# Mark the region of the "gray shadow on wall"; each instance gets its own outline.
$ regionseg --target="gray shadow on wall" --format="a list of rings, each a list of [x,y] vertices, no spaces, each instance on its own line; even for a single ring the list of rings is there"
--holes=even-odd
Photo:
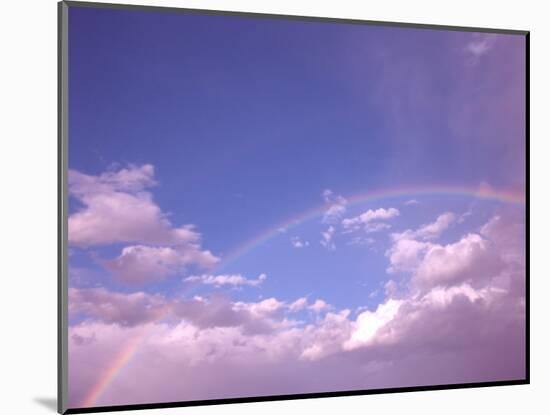
[[[35,402],[48,409],[52,411],[53,412],[57,412],[57,400],[56,398],[48,397],[37,397],[39,398],[34,398],[34,402]]]

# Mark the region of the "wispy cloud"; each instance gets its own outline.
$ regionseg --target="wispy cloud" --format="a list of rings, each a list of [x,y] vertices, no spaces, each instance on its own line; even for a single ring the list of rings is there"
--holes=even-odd
[[[438,216],[434,222],[420,226],[417,230],[410,230],[410,229],[400,233],[395,233],[391,235],[394,240],[403,239],[413,239],[428,240],[437,238],[457,220],[456,215],[451,212],[447,212]]]
[[[498,36],[494,34],[487,34],[475,33],[467,44],[465,49],[468,54],[476,59],[478,59],[487,54],[494,46],[497,40]]]
[[[325,189],[322,194],[323,199],[328,206],[323,216],[322,222],[326,224],[336,224],[345,213],[347,209],[347,201],[343,196],[337,195],[330,189]]]
[[[336,246],[333,240],[334,235],[336,231],[335,227],[331,225],[323,232],[321,232],[322,239],[320,241],[321,245],[322,245],[331,251],[336,249]]]
[[[368,232],[376,232],[390,227],[390,225],[380,222],[370,223],[374,221],[381,221],[390,219],[399,216],[400,214],[399,210],[395,208],[381,208],[377,209],[370,209],[355,217],[343,219],[341,223],[344,229],[350,231],[358,230],[362,227]]]
[[[298,236],[293,236],[290,241],[292,246],[299,249],[302,248],[307,247],[309,246],[309,242],[307,240],[303,240]]]
[[[257,279],[248,279],[239,274],[232,274],[210,275],[205,274],[198,276],[191,276],[184,279],[184,281],[189,282],[197,282],[202,284],[216,286],[214,287],[229,286],[237,287],[240,286],[251,286],[256,287],[262,284],[267,278],[267,274],[261,273]]]
[[[308,306],[308,310],[309,309],[317,313],[331,309],[332,307],[327,303],[323,300],[319,299],[315,299],[317,300],[312,304]]]

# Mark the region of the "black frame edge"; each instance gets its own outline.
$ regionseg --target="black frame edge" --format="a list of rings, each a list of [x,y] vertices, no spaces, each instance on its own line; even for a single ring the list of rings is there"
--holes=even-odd
[[[526,274],[525,291],[525,315],[526,323],[525,327],[526,343],[526,369],[525,373],[527,383],[530,383],[530,32],[525,33],[525,56],[526,60],[525,65],[525,114],[526,166],[525,186],[526,206],[525,225],[526,229],[525,238],[525,247],[526,259],[525,270]]]
[[[137,404],[106,406],[83,408],[70,408],[64,414],[73,414],[135,410],[161,409],[181,407],[206,406],[229,404],[249,403],[304,399],[362,396],[377,394],[387,394],[409,392],[419,392],[445,390],[455,390],[488,387],[518,385],[525,385],[530,383],[527,379],[516,380],[474,383],[453,384],[430,386],[399,387],[393,388],[363,390],[353,391],[344,391],[317,393],[266,396],[204,400],[176,402],[166,402],[147,404]]]

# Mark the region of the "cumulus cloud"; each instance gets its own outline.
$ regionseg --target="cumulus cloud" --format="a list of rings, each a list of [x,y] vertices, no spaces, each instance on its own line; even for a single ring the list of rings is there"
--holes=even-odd
[[[370,222],[386,220],[399,216],[400,213],[398,209],[394,208],[384,209],[385,208],[374,209],[370,209],[356,217],[343,219],[341,223],[344,229],[349,230],[357,230],[363,227],[366,232],[376,232],[391,227],[388,224],[379,222],[377,223],[372,223]]]
[[[291,312],[295,312],[300,311],[307,307],[308,302],[306,297],[301,297],[293,302],[289,305],[289,309]]]
[[[407,230],[401,233],[395,233],[392,235],[393,239],[413,239],[430,240],[438,237],[456,221],[456,215],[451,212],[447,212],[438,216],[434,222],[423,225],[415,230]]]
[[[400,238],[395,238],[393,245],[386,251],[386,255],[389,259],[389,265],[387,269],[388,273],[399,272],[411,272],[415,270],[420,263],[424,253],[429,248],[430,244],[425,242],[414,240],[416,239]]]
[[[154,201],[152,195],[148,189],[156,185],[153,165],[146,164],[141,166],[134,165],[114,171],[107,171],[96,176],[84,174],[75,170],[69,170],[69,192],[82,206],[69,216],[69,243],[74,246],[83,247],[111,245],[117,243],[135,243],[123,248],[119,256],[110,260],[101,260],[102,264],[122,281],[141,283],[161,279],[182,271],[190,265],[207,268],[212,266],[220,260],[209,251],[201,248],[201,235],[189,224],[179,227],[174,227]]]
[[[80,318],[84,324],[95,322],[123,327],[130,327],[144,325],[149,323],[160,324],[178,324],[183,321],[199,328],[226,327],[240,327],[246,334],[265,333],[284,327],[288,327],[294,324],[282,318],[286,312],[296,311],[292,305],[273,298],[269,298],[258,302],[234,302],[223,296],[214,294],[207,297],[196,296],[192,298],[170,298],[162,295],[143,292],[126,293],[110,291],[102,287],[96,288],[70,288],[69,293],[69,314],[71,318]]]
[[[408,239],[396,239],[388,256],[391,263],[410,275],[408,290],[398,293],[396,283],[391,280],[386,285],[386,300],[374,310],[361,312],[353,324],[352,335],[343,346],[347,350],[383,350],[384,354],[400,353],[416,354],[435,349],[454,351],[461,347],[468,348],[473,355],[474,344],[490,353],[504,339],[515,344],[509,353],[514,362],[513,368],[523,374],[524,345],[522,341],[525,315],[524,292],[517,287],[525,287],[525,270],[521,263],[521,255],[511,256],[504,246],[522,245],[521,218],[510,216],[503,220],[499,214],[481,228],[479,233],[468,233],[455,242],[445,245]]]
[[[328,206],[323,216],[322,222],[328,224],[336,224],[345,213],[347,209],[347,201],[343,196],[337,195],[330,189],[323,190],[322,196],[325,203]]]
[[[187,277],[184,281],[189,282],[196,282],[207,285],[212,285],[216,287],[227,286],[237,287],[242,286],[251,286],[256,287],[262,284],[267,278],[266,274],[263,273],[259,275],[257,279],[248,279],[239,274],[204,275]]]
[[[385,285],[386,298],[374,308],[364,308],[354,319],[349,310],[329,310],[321,298],[310,304],[305,296],[292,302],[271,298],[256,302],[234,302],[222,297],[171,299],[144,293],[111,295],[103,290],[72,292],[75,302],[72,310],[87,314],[88,318],[70,327],[70,359],[71,405],[77,407],[99,378],[97,367],[108,367],[110,360],[135,339],[140,339],[139,358],[118,375],[97,403],[105,405],[146,402],[205,399],[403,386],[519,379],[525,375],[525,297],[519,287],[524,286],[525,274],[521,254],[516,251],[523,243],[522,219],[503,213],[495,216],[476,232],[470,232],[445,245],[430,240],[392,239],[394,246],[403,242],[420,244],[411,247],[406,266],[407,283],[398,290],[395,281]],[[298,312],[313,307],[327,312],[304,321],[296,320]],[[131,388],[126,387],[132,379],[141,379]],[[234,381],[234,373],[239,373],[239,382]],[[210,387],[215,376],[216,388]]]
[[[124,293],[111,292],[102,287],[85,289],[69,288],[69,315],[74,317],[80,315],[91,316],[95,319],[108,324],[115,323],[125,326],[133,326],[154,320],[167,310],[168,305],[164,297],[158,294],[153,295],[142,292],[137,292],[128,294]]]
[[[323,300],[319,299],[317,299],[314,303],[308,306],[308,310],[309,309],[317,313],[318,313],[331,309],[332,307]]]
[[[188,245],[184,247],[155,247],[139,245],[124,247],[120,255],[114,259],[103,261],[103,265],[117,277],[122,281],[130,283],[141,283],[164,279],[168,276],[176,274],[184,271],[186,266],[193,264],[206,268],[211,267],[218,262],[218,258],[213,255],[210,251],[202,251],[193,245]]]
[[[431,244],[426,250],[423,258],[413,276],[413,282],[420,286],[426,286],[430,287],[440,285],[446,286],[466,281],[470,281],[475,284],[479,283],[481,279],[496,275],[502,267],[501,258],[496,256],[488,241],[478,234],[468,234],[457,242],[445,245]]]
[[[361,313],[354,324],[354,330],[350,338],[343,345],[344,349],[350,350],[362,346],[367,345],[376,339],[377,332],[395,317],[402,303],[400,300],[389,299],[384,303],[379,305],[375,311],[370,311],[368,310]]]
[[[329,312],[315,325],[308,325],[300,332],[303,336],[299,356],[299,360],[312,361],[319,361],[331,355],[337,354],[342,351],[342,344],[351,334],[351,323],[349,319],[350,310],[346,309],[337,312]]]
[[[493,276],[498,274],[503,266],[502,257],[503,251],[497,249],[488,239],[483,237],[483,232],[466,234],[458,241],[444,245],[425,240],[432,239],[448,227],[455,219],[455,215],[447,213],[438,217],[435,222],[425,225],[414,231],[408,230],[402,233],[392,235],[393,245],[385,252],[390,264],[387,269],[388,273],[403,272],[411,274],[411,282],[416,288],[427,289],[436,286],[448,286],[459,283],[468,282],[476,286],[485,282],[484,278]],[[494,220],[493,218],[483,229],[490,225]]]
[[[69,216],[69,242],[76,246],[89,246],[131,242],[172,245],[176,244],[197,242],[201,236],[189,225],[174,229],[167,217],[153,200],[151,193],[147,190],[155,185],[153,165],[146,164],[141,166],[131,166],[115,171],[106,172],[96,176],[84,174],[75,170],[69,170],[69,194],[83,206]]]

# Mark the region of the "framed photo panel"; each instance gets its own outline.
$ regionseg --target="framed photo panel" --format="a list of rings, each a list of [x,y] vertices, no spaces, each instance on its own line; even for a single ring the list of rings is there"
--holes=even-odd
[[[59,3],[59,413],[73,413],[518,384],[529,383],[529,188],[528,165],[529,123],[529,33],[513,30],[440,26],[66,1]]]

